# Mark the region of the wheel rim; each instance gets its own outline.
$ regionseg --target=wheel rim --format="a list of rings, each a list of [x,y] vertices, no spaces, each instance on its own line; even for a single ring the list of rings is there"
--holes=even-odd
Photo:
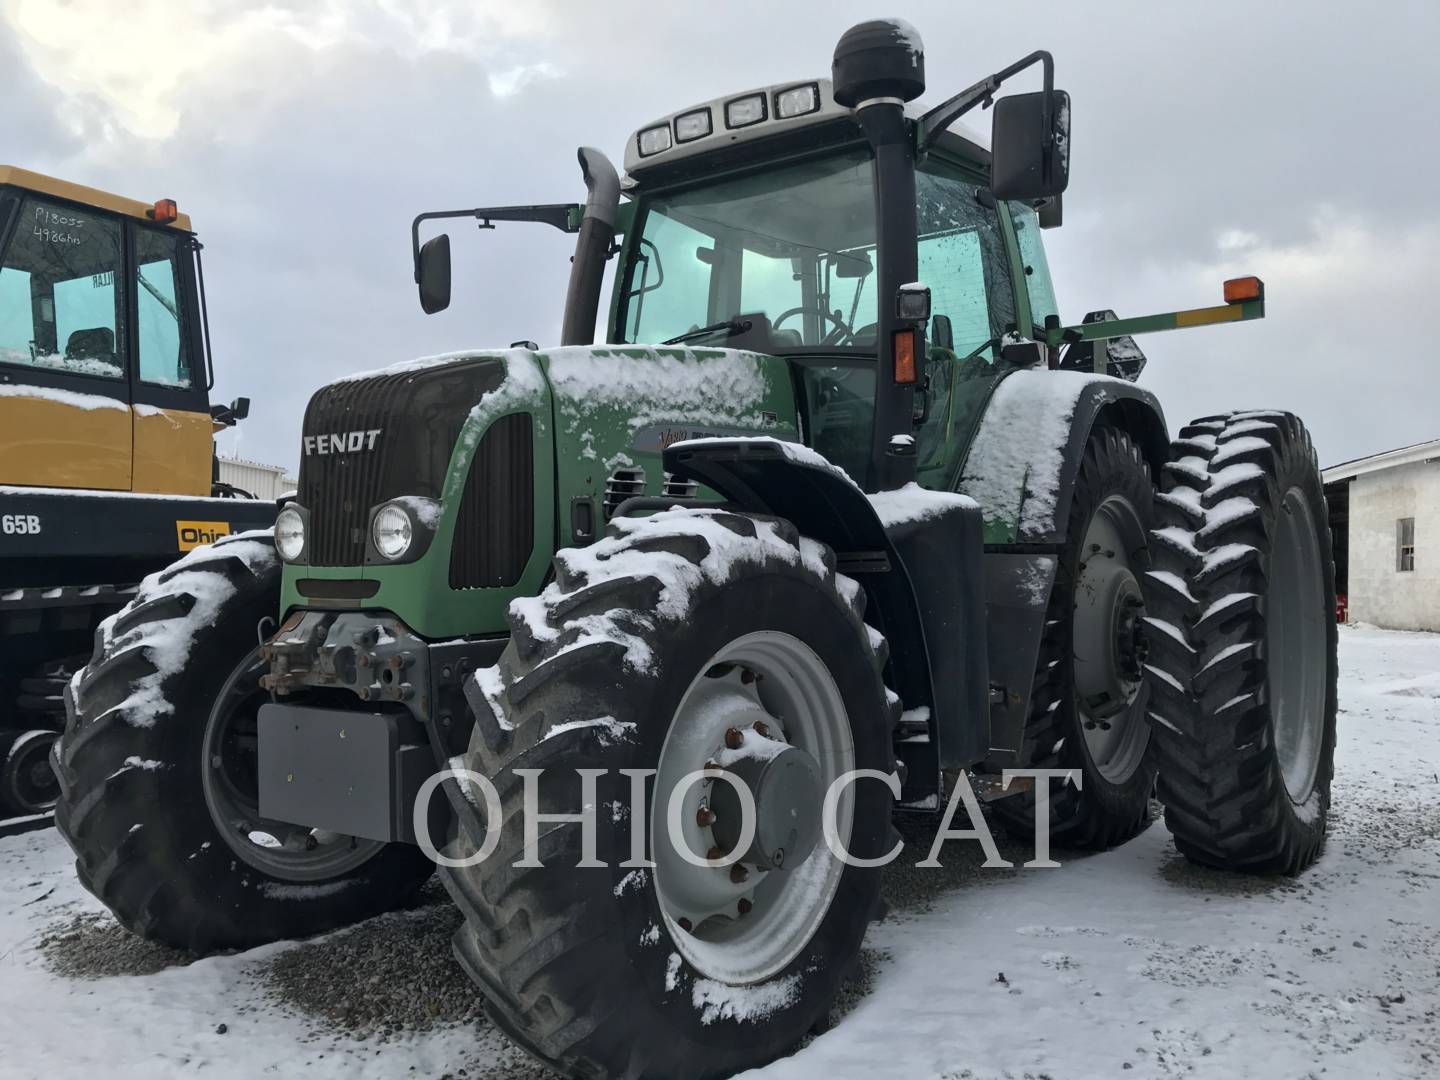
[[[256,647],[233,671],[217,696],[208,719],[202,749],[202,776],[205,802],[213,823],[229,847],[247,864],[274,877],[299,883],[313,883],[341,876],[372,858],[384,845],[379,842],[263,818],[258,808],[256,714],[269,697],[259,686],[259,677],[268,669]]]
[[[1136,572],[1137,557],[1145,547],[1145,532],[1134,505],[1122,495],[1106,497],[1090,518],[1082,542],[1074,592],[1072,639],[1076,708],[1088,756],[1103,778],[1118,785],[1129,779],[1143,759],[1151,733],[1142,708],[1134,707],[1144,685],[1144,663],[1148,649],[1145,631],[1143,595]]]
[[[54,807],[59,795],[58,782],[49,761],[49,752],[57,736],[53,732],[33,731],[20,736],[10,751],[11,760],[7,763],[11,778],[10,793],[18,809],[25,813],[40,813]]]
[[[1313,791],[1320,764],[1324,734],[1328,642],[1321,554],[1313,515],[1303,492],[1296,486],[1288,490],[1278,515],[1270,562],[1266,632],[1268,693],[1276,753],[1286,790],[1293,803],[1303,803]]]
[[[780,755],[802,753],[814,767],[812,792],[819,799],[837,778],[855,768],[855,751],[843,697],[825,664],[806,644],[788,634],[766,631],[739,636],[715,654],[703,667],[682,698],[660,754],[652,815],[656,887],[663,918],[679,953],[705,977],[732,984],[759,983],[785,968],[811,941],[836,894],[845,866],[819,841],[798,865],[792,852],[779,869],[767,868],[742,855],[743,880],[729,867],[697,866],[685,861],[672,844],[666,819],[669,795],[686,775],[727,760],[726,732],[741,731],[747,743],[769,754],[780,744]],[[706,820],[717,790],[729,787],[724,780],[708,779],[688,789],[679,815],[686,844],[698,857],[717,849],[724,835],[717,819]],[[836,836],[848,850],[854,811],[853,787],[847,785],[836,803]],[[773,813],[764,788],[756,806],[763,832]],[[738,772],[744,762],[728,766]]]

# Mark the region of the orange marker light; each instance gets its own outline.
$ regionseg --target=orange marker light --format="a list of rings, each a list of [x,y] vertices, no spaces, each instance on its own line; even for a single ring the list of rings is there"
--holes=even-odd
[[[178,208],[176,202],[171,199],[162,199],[155,202],[147,216],[156,222],[162,224],[169,224],[175,222],[178,218]]]
[[[1248,276],[1225,281],[1223,287],[1224,299],[1227,304],[1241,303],[1263,299],[1264,293],[1263,282],[1258,277]]]
[[[917,382],[916,349],[916,335],[914,329],[906,329],[895,332],[893,340],[894,350],[894,379],[896,384],[905,385],[912,385]]]

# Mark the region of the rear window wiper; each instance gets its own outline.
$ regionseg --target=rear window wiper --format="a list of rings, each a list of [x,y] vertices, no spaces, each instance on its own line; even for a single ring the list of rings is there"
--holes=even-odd
[[[746,332],[752,328],[753,324],[750,320],[732,319],[691,330],[661,343],[665,346],[684,343],[725,331],[727,337]]]

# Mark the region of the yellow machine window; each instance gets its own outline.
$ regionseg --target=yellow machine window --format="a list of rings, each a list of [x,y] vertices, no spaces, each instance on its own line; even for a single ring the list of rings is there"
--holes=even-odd
[[[123,351],[123,299],[119,284],[123,279],[121,228],[114,220],[31,197],[25,200],[11,241],[0,260],[0,362],[120,380],[125,374]]]
[[[140,381],[147,383],[186,388],[193,385],[188,326],[184,317],[184,307],[180,300],[179,246],[177,237],[141,229],[137,239],[137,302]]]

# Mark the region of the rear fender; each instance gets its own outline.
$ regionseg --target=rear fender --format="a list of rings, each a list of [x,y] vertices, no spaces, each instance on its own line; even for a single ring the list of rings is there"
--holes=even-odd
[[[1063,544],[1072,494],[1087,440],[1096,424],[1107,424],[1127,431],[1140,447],[1155,474],[1168,458],[1168,437],[1163,412],[1156,395],[1125,380],[1090,373],[1028,369],[1010,373],[995,389],[968,454],[958,489],[979,501],[984,513],[986,545]]]

